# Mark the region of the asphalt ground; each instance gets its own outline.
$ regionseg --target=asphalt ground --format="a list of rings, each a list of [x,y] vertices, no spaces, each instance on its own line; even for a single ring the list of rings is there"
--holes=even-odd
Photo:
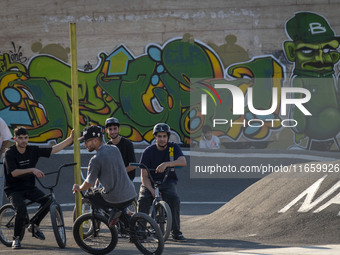
[[[189,231],[190,227],[186,222],[190,222],[196,217],[202,217],[197,215],[181,215],[182,225],[182,229],[189,241],[185,243],[172,242],[171,237],[165,244],[165,248],[163,254],[196,255],[261,255],[299,255],[297,254],[306,255],[331,255],[340,254],[340,245],[297,246],[283,245],[276,245],[262,244],[259,242],[251,242],[238,239],[212,239],[207,236],[202,239],[202,233],[197,233],[196,236],[194,232]],[[57,244],[54,237],[50,222],[49,215],[41,222],[41,229],[46,236],[46,240],[42,241],[33,237],[26,231],[25,236],[22,242],[22,249],[14,249],[1,245],[0,254],[11,254],[40,255],[75,254],[85,254],[85,252],[78,247],[74,241],[72,233],[72,211],[65,208],[64,212],[65,226],[66,224],[67,245],[65,249],[60,249]],[[133,244],[128,242],[127,238],[119,238],[116,248],[109,254],[130,255],[141,254]],[[182,207],[188,207],[191,205],[185,205]],[[204,211],[210,211],[207,207]]]

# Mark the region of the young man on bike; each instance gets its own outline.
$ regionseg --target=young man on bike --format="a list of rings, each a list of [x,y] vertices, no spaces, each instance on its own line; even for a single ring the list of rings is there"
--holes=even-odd
[[[87,126],[83,132],[83,136],[79,138],[79,142],[83,142],[89,152],[96,150],[97,152],[90,160],[88,167],[87,176],[85,180],[81,185],[75,184],[73,186],[73,192],[88,190],[87,196],[93,205],[99,208],[112,208],[108,222],[110,227],[112,227],[116,224],[121,213],[121,210],[134,201],[137,195],[133,183],[129,178],[125,168],[123,160],[119,149],[115,146],[105,144],[103,137],[103,133],[101,128],[97,126]],[[90,188],[95,186],[97,179],[103,188],[96,188],[89,190]]]
[[[135,177],[135,166],[131,166],[128,164],[136,162],[135,154],[134,152],[134,148],[132,142],[125,138],[119,135],[120,129],[120,125],[118,119],[116,118],[111,117],[106,120],[105,125],[105,129],[110,138],[112,138],[106,143],[111,145],[113,145],[112,144],[117,146],[120,151],[123,158],[124,163],[130,179],[132,182]]]
[[[155,144],[147,147],[143,152],[140,163],[145,164],[150,169],[156,169],[156,171],[151,173],[154,180],[163,180],[164,176],[164,172],[166,168],[170,167],[170,168],[186,166],[186,160],[179,146],[175,143],[169,142],[170,132],[170,127],[164,123],[159,123],[154,126],[153,133],[155,140]],[[186,240],[180,230],[180,200],[177,191],[177,176],[173,168],[169,173],[169,175],[165,183],[160,186],[160,191],[164,201],[169,204],[173,218],[172,231],[172,237],[174,241],[185,242]],[[141,174],[142,185],[141,185],[138,202],[138,211],[148,214],[154,197],[155,197],[155,190],[148,176],[146,169],[142,169]]]
[[[35,186],[35,177],[40,178],[45,176],[43,171],[36,168],[39,157],[48,157],[52,154],[56,153],[73,143],[73,129],[69,137],[60,143],[48,148],[44,148],[28,144],[29,137],[27,129],[23,127],[19,127],[14,130],[14,139],[16,143],[7,150],[5,154],[4,166],[5,174],[5,192],[8,199],[13,206],[16,213],[12,248],[15,249],[21,248],[20,239],[21,234],[24,230],[27,217],[27,210],[25,200],[26,199],[40,203],[42,207],[48,200],[48,198],[41,199],[45,194]],[[39,224],[48,212],[48,208],[34,223],[35,226],[30,225],[28,229],[31,233],[33,228],[34,230],[33,236],[42,240],[46,239],[44,235],[38,228]]]

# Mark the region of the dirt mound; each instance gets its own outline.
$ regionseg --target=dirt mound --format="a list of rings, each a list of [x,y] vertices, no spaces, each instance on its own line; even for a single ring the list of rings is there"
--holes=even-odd
[[[219,239],[233,239],[254,241],[271,244],[328,244],[340,242],[340,168],[340,161],[326,163],[328,168],[324,167],[327,172],[311,173],[312,163],[298,165],[298,169],[309,169],[309,173],[272,173],[249,187],[229,202],[213,213],[184,222],[183,227],[187,236],[191,232],[200,233],[200,238]],[[321,163],[315,163],[314,167],[321,168]]]

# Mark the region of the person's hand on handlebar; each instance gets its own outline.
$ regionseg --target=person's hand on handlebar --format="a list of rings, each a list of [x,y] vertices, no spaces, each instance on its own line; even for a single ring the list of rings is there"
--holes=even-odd
[[[78,184],[74,184],[72,189],[73,193],[75,193],[79,191],[80,191],[80,185]]]
[[[156,168],[155,173],[163,173],[166,169],[168,166],[169,168],[168,163],[170,162],[164,162],[162,163]]]
[[[37,178],[40,178],[45,177],[44,171],[43,173],[42,171],[38,169],[34,169],[32,172]]]

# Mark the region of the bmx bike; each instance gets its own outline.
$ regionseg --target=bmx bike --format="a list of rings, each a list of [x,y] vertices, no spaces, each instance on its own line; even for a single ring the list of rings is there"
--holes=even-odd
[[[91,204],[92,209],[91,212],[81,215],[75,221],[73,225],[73,233],[74,239],[78,246],[88,253],[95,254],[106,254],[112,251],[116,247],[118,240],[118,232],[123,236],[130,238],[130,241],[135,244],[139,251],[147,255],[158,255],[162,254],[164,247],[164,242],[162,233],[155,221],[149,216],[143,213],[137,213],[131,216],[127,212],[126,208],[123,209],[116,226],[109,227],[108,220],[110,213],[110,209],[101,209],[96,208]],[[82,196],[86,199],[86,195],[81,192]]]
[[[81,210],[82,214],[84,214],[90,212],[91,212],[91,204],[87,198],[82,197],[82,205]],[[131,215],[131,216],[137,212],[137,202],[135,199],[127,209],[127,213]],[[82,172],[88,168],[86,167],[81,167],[81,177],[83,181],[86,179],[84,173]],[[76,206],[74,206],[73,213],[73,222],[76,220],[77,216],[76,210]],[[99,184],[99,186],[98,189],[100,186]]]
[[[42,198],[49,198],[49,202],[40,208],[36,212],[29,220],[28,218],[28,223],[26,227],[32,224],[33,228],[34,228],[34,222],[41,214],[46,208],[49,208],[52,226],[53,230],[57,243],[60,248],[65,248],[66,244],[66,235],[63,216],[61,206],[57,203],[53,189],[58,185],[60,173],[62,169],[67,167],[76,165],[78,163],[68,163],[60,166],[58,170],[53,172],[46,173],[44,175],[57,174],[55,184],[50,186],[46,186],[37,178],[36,178],[42,187],[49,190],[49,193]],[[15,212],[12,204],[9,203],[4,205],[0,209],[0,241],[8,247],[11,247],[13,239],[15,220]],[[26,231],[24,227],[20,236],[20,240],[22,240]],[[33,204],[35,202],[27,202],[26,206]],[[32,237],[35,230],[32,228]]]
[[[168,204],[163,200],[162,199],[159,189],[162,184],[166,181],[168,176],[171,169],[172,168],[167,168],[164,173],[165,173],[164,178],[161,180],[154,180],[151,175],[150,173],[151,171],[155,171],[155,169],[149,169],[146,165],[137,163],[130,163],[130,165],[136,166],[147,170],[149,178],[155,189],[155,197],[152,203],[150,210],[150,214],[152,218],[156,221],[160,228],[163,234],[163,238],[165,242],[168,238],[170,234],[172,227],[172,215],[171,210]]]

